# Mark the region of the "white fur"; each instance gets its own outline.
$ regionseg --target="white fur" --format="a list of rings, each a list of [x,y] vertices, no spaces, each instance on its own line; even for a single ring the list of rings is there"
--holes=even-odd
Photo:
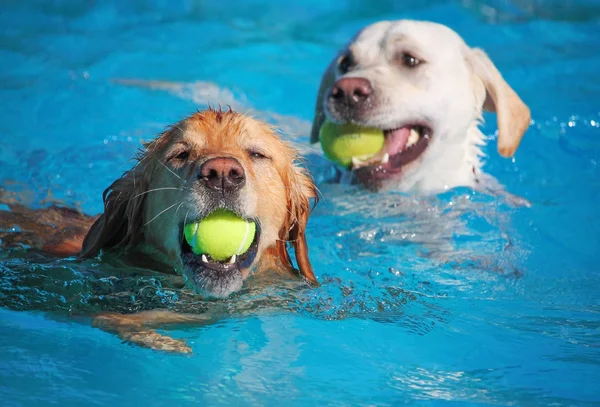
[[[469,47],[457,33],[445,26],[430,22],[406,20],[376,22],[362,30],[332,62],[323,78],[317,102],[312,141],[317,141],[318,130],[325,117],[332,121],[339,121],[328,105],[327,94],[333,83],[341,78],[356,77],[367,79],[373,90],[368,107],[368,114],[363,113],[352,119],[356,124],[388,130],[416,123],[426,123],[434,132],[427,148],[419,158],[403,167],[402,173],[389,178],[383,187],[404,191],[437,192],[460,186],[477,187],[484,178],[481,173],[484,155],[482,149],[487,139],[479,129],[484,105],[489,110],[498,112],[502,146],[501,154],[508,156],[513,154],[529,122],[529,110],[509,87],[483,52]],[[351,54],[354,62],[350,71],[344,74],[339,71],[338,62],[345,54]],[[404,53],[408,53],[423,62],[414,68],[405,67],[400,56]]]

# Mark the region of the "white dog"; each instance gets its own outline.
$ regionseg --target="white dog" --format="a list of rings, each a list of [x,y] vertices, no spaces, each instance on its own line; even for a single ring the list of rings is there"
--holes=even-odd
[[[384,130],[386,141],[381,151],[372,159],[363,162],[354,160],[352,169],[358,180],[370,189],[391,188],[402,191],[437,192],[457,186],[478,187],[486,177],[481,171],[485,137],[478,127],[482,120],[483,109],[497,113],[499,153],[505,157],[513,156],[530,122],[530,111],[516,93],[505,81],[492,62],[482,50],[468,47],[460,36],[449,28],[436,23],[407,20],[378,22],[363,29],[330,64],[323,77],[317,98],[315,115],[311,135],[311,143],[318,143],[320,127],[325,119],[338,123],[352,123]]]

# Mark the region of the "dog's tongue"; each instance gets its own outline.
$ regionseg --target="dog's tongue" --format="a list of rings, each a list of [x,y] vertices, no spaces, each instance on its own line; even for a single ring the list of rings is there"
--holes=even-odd
[[[394,130],[389,130],[384,132],[386,138],[385,145],[386,152],[391,156],[396,154],[404,150],[408,141],[410,134],[410,127],[404,127]]]

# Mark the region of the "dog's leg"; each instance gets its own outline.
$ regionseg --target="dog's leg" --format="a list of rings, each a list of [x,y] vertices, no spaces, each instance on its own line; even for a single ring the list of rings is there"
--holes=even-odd
[[[75,256],[80,252],[83,239],[89,228],[96,218],[82,213],[75,209],[53,205],[47,208],[31,209],[17,203],[7,202],[0,196],[0,202],[7,206],[8,210],[0,209],[0,247],[5,248],[26,246],[33,249],[37,249],[53,255],[62,257]]]
[[[163,335],[151,329],[141,329],[131,330],[120,328],[116,333],[123,340],[140,346],[150,348],[150,349],[176,353],[191,353],[192,349],[182,340],[175,339],[166,335]]]
[[[145,311],[134,314],[124,314],[108,312],[97,315],[93,321],[93,326],[100,328],[108,332],[116,334],[122,339],[140,346],[163,351],[181,353],[191,353],[192,350],[184,340],[177,339],[158,333],[154,328],[166,325],[186,324],[206,324],[215,318],[205,314],[188,314],[178,313],[166,310],[153,310],[151,311]]]

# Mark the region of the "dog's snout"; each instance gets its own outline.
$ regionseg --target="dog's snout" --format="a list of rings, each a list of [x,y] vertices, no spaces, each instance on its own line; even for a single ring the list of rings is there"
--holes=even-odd
[[[245,183],[245,172],[238,160],[228,157],[218,157],[206,161],[200,168],[199,178],[204,181],[209,188],[217,191],[228,192],[233,192],[239,190]]]
[[[335,83],[331,89],[330,98],[339,101],[345,102],[349,105],[356,105],[365,101],[372,93],[372,88],[370,83],[366,78],[353,77],[351,78],[342,78]]]

